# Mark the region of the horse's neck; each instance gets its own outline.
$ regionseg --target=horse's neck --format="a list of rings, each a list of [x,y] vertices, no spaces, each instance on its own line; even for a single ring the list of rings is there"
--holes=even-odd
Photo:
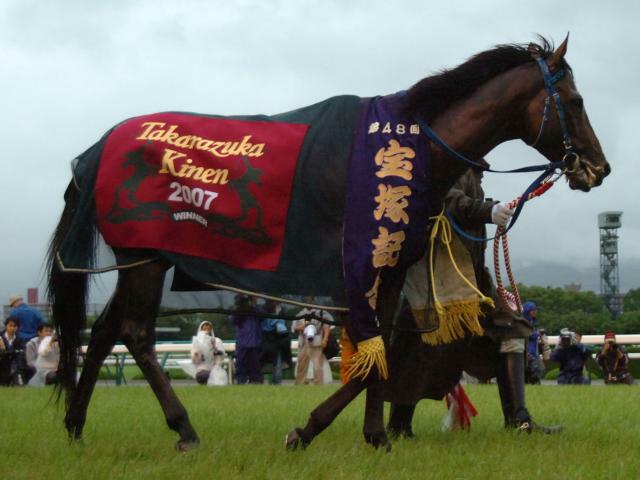
[[[535,94],[536,84],[536,77],[527,76],[526,81],[521,78],[523,72],[517,69],[507,73],[483,86],[471,97],[453,105],[433,121],[432,128],[441,139],[454,150],[469,159],[476,161],[481,159],[498,145],[506,141],[524,137],[524,109],[528,98]],[[459,177],[465,172],[469,165],[462,161],[455,159],[437,147],[432,147],[433,208],[437,210],[441,207],[444,197]]]

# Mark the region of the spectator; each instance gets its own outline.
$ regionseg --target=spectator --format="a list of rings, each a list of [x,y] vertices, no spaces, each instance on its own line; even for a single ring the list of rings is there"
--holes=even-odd
[[[291,344],[289,332],[284,320],[277,318],[264,318],[261,323],[262,337],[262,365],[272,365],[272,374],[270,383],[276,385],[282,383],[282,373],[286,363],[287,369],[291,362]],[[272,300],[267,300],[265,307],[266,313],[278,315],[282,312],[281,306],[276,302]]]
[[[586,345],[578,342],[575,333],[565,329],[561,329],[559,345],[551,354],[551,360],[560,364],[560,372],[557,380],[558,384],[590,384],[590,379],[582,375],[586,361],[592,353]]]
[[[36,362],[38,355],[38,349],[44,338],[52,335],[52,326],[46,323],[41,323],[37,329],[37,336],[28,341],[25,348],[25,357],[26,361],[25,374],[25,382],[29,382],[31,378],[36,372]]]
[[[9,300],[9,305],[12,309],[10,312],[9,316],[18,319],[20,327],[18,334],[20,338],[26,342],[37,336],[37,329],[40,324],[44,323],[44,320],[40,311],[30,306],[23,302],[23,298],[17,295],[12,295]]]
[[[215,337],[213,330],[213,325],[208,321],[204,321],[199,324],[198,330],[192,341],[191,350],[191,354],[192,362],[196,368],[196,373],[195,377],[197,382],[202,385],[225,385],[229,382],[222,366],[224,361],[225,353],[224,344],[220,338]]]
[[[630,384],[634,381],[628,370],[629,358],[623,346],[617,344],[614,332],[609,331],[604,334],[604,348],[597,356],[597,362],[602,369],[605,384],[619,384],[617,383]]]
[[[302,384],[306,383],[307,373],[310,362],[313,366],[313,384],[320,384],[324,383],[324,365],[325,359],[323,353],[323,349],[327,346],[330,329],[329,325],[317,319],[310,319],[300,318],[299,320],[295,320],[292,325],[292,331],[298,334],[298,358],[295,384]],[[303,317],[306,315],[314,315],[322,319],[333,321],[333,317],[327,312],[323,310],[312,308],[304,308],[298,313],[297,317]],[[308,304],[314,304],[316,300],[312,297],[305,297],[304,302]]]
[[[236,378],[238,384],[253,383],[263,383],[263,378],[260,361],[261,349],[261,318],[251,314],[256,308],[256,302],[254,297],[250,297],[247,295],[238,294],[235,299],[235,307],[237,312],[241,312],[241,314],[234,314],[229,317],[236,327]]]
[[[59,346],[56,334],[54,334],[44,337],[41,341],[38,348],[35,364],[36,370],[35,374],[28,383],[31,386],[41,386],[55,384],[57,381],[57,372],[60,356]]]
[[[550,349],[548,337],[545,329],[541,327],[538,331],[539,333],[539,340],[538,344],[540,353],[542,357],[543,362],[550,360],[550,353],[551,349]]]
[[[25,341],[19,337],[19,333],[20,321],[15,317],[9,316],[5,321],[5,329],[0,335],[0,385],[24,385],[24,370],[26,362],[24,357]]]
[[[540,384],[545,372],[545,367],[540,355],[540,346],[541,336],[536,327],[537,321],[537,305],[533,302],[526,302],[523,306],[523,316],[529,323],[532,329],[527,346],[527,364],[525,373],[526,383],[535,384]]]

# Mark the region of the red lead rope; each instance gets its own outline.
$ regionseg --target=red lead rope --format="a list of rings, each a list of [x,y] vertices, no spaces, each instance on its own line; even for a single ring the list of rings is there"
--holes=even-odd
[[[522,312],[522,303],[512,271],[510,262],[508,240],[505,227],[499,226],[494,237],[494,245],[493,249],[494,259],[494,266],[497,292],[501,297],[506,305],[513,311],[520,313]],[[528,200],[540,196],[552,187],[559,176],[554,179],[550,179],[541,184],[539,187],[529,194]],[[502,245],[505,267],[512,292],[508,291],[503,284],[501,275],[500,256],[500,244]],[[520,197],[518,197],[506,205],[509,209],[514,209],[518,204]]]

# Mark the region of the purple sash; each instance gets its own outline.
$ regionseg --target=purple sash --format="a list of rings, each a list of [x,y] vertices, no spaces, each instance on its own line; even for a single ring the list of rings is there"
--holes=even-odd
[[[352,327],[350,334],[355,344],[381,334],[375,310],[378,291],[384,281],[419,259],[426,246],[430,184],[428,173],[428,144],[425,136],[421,136],[417,122],[404,115],[402,107],[407,98],[403,91],[392,95],[367,99],[363,105],[361,129],[356,135],[350,166],[346,201],[343,252],[345,275]]]

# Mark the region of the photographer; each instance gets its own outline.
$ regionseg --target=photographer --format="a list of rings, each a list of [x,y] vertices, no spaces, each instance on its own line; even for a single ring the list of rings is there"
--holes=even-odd
[[[617,344],[614,332],[609,331],[604,334],[604,348],[597,356],[597,362],[602,369],[605,384],[631,384],[633,379],[628,370],[629,359],[624,347]]]
[[[561,330],[559,344],[553,351],[550,356],[551,360],[560,364],[560,373],[557,380],[558,384],[580,384],[585,385],[590,384],[590,379],[583,376],[583,371],[586,361],[592,353],[586,345],[579,343],[575,333],[565,328]]]
[[[10,316],[5,320],[5,329],[0,335],[0,385],[14,386],[15,385],[24,385],[24,370],[26,366],[25,353],[26,342],[18,336],[19,322],[17,318]]]
[[[292,331],[298,334],[298,358],[295,384],[305,384],[306,380],[309,363],[312,362],[313,366],[313,384],[322,384],[324,376],[324,365],[325,359],[323,353],[323,349],[327,346],[330,329],[329,325],[317,319],[310,319],[300,318],[299,320],[295,320],[292,325]],[[304,308],[298,313],[297,317],[303,317],[306,315],[313,315],[333,322],[333,317],[327,312],[322,310],[309,308]],[[314,304],[316,300],[312,297],[305,297],[304,302],[308,304]]]

